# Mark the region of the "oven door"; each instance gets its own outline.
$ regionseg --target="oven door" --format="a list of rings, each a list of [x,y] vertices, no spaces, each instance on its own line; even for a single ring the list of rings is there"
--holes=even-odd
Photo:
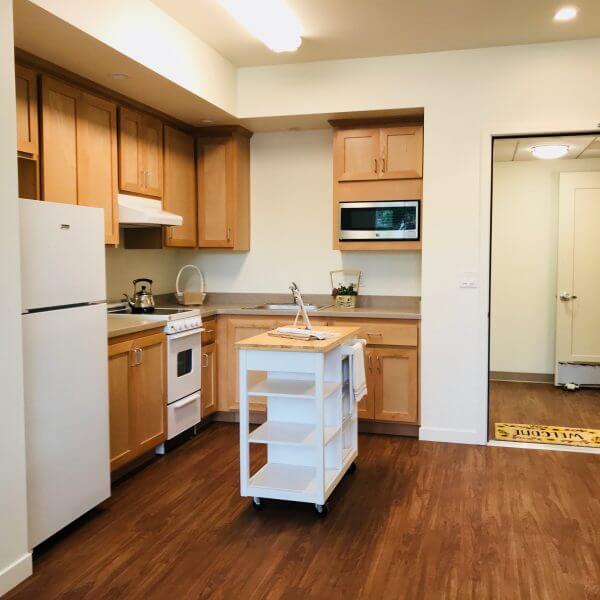
[[[168,404],[201,390],[201,368],[200,361],[201,339],[201,328],[167,335],[168,357],[167,361],[168,365]]]
[[[340,241],[352,240],[360,241],[419,240],[419,200],[412,201],[374,202],[340,202]]]

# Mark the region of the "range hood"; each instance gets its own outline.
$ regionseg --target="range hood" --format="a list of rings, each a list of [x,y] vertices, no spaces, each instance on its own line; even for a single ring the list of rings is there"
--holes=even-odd
[[[183,218],[179,215],[169,212],[163,210],[161,201],[125,194],[118,194],[119,225],[123,227],[149,227],[172,226],[179,226],[183,224]]]

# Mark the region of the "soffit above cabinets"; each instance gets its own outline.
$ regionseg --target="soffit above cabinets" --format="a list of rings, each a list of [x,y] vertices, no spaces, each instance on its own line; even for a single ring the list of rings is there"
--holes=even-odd
[[[554,0],[504,0],[495,2],[478,0],[401,0],[285,0],[297,17],[302,27],[303,44],[296,52],[276,53],[269,50],[242,27],[221,5],[218,0],[152,0],[155,4],[211,46],[237,66],[252,66],[406,54],[582,39],[600,36],[600,2],[596,0],[576,0],[579,13],[576,19],[568,23],[556,23],[552,17],[561,3]]]
[[[494,143],[493,162],[502,162],[532,161],[543,160],[535,157],[531,151],[534,146],[547,145],[568,145],[568,154],[561,159],[577,159],[600,158],[600,136],[588,135],[580,135],[577,136],[537,137],[496,139]]]

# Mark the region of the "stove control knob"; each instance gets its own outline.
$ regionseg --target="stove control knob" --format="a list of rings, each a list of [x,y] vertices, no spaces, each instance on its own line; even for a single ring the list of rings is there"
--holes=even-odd
[[[181,329],[181,327],[179,323],[174,323],[173,326],[174,331],[180,331]]]

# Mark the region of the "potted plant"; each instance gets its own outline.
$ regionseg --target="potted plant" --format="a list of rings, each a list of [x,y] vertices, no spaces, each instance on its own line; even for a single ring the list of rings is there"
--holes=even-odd
[[[335,306],[345,308],[355,308],[356,306],[360,283],[361,271],[355,270],[346,270],[333,271],[330,273],[332,285],[332,294],[335,298]],[[338,280],[338,284],[334,285],[334,274],[344,274]],[[354,281],[348,281],[348,279],[354,279]]]

